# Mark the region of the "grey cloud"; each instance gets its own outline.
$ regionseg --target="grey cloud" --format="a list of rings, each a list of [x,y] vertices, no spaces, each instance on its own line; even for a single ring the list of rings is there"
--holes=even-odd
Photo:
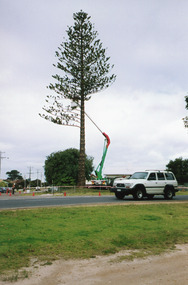
[[[1,61],[0,80],[1,85],[0,126],[1,137],[0,142],[0,150],[5,152],[11,159],[2,162],[2,173],[4,177],[6,171],[16,168],[23,173],[28,173],[28,166],[35,168],[42,168],[46,156],[52,152],[72,147],[79,147],[79,129],[56,126],[41,119],[38,115],[45,103],[45,98],[49,91],[45,87],[52,81],[51,76],[57,71],[51,66],[56,62],[55,51],[66,35],[66,28],[73,24],[72,14],[82,9],[89,13],[104,47],[108,47],[107,52],[115,66],[114,71],[117,75],[117,81],[107,90],[98,94],[94,94],[91,99],[86,105],[86,110],[92,118],[111,138],[111,142],[105,164],[105,173],[114,172],[119,173],[147,168],[164,168],[169,159],[185,155],[187,150],[187,134],[181,119],[187,114],[184,104],[184,97],[187,91],[188,63],[187,53],[188,47],[188,26],[187,15],[188,3],[184,1],[141,0],[115,2],[111,0],[97,1],[82,0],[44,1],[5,0],[0,2],[0,30],[2,42],[0,56]],[[104,141],[102,135],[86,120],[86,153],[95,157],[94,164],[98,164],[100,160]]]

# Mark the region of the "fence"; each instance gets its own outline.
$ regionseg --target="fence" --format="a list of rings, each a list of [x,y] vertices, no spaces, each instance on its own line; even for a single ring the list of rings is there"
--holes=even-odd
[[[23,194],[22,193],[26,194],[33,193],[33,192],[36,194],[57,194],[55,195],[62,194],[66,194],[64,193],[71,194],[76,194],[80,195],[90,193],[92,192],[93,194],[98,192],[99,191],[109,192],[110,186],[107,187],[103,186],[99,186],[91,187],[91,184],[90,186],[80,187],[73,185],[75,186],[54,186],[40,187],[39,186],[37,190],[36,187],[31,187],[25,190],[22,189],[18,190],[19,194]]]

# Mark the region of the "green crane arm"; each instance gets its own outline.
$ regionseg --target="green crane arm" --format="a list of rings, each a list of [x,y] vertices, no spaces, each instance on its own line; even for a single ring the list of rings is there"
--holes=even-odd
[[[102,176],[102,171],[104,163],[108,148],[110,144],[110,140],[109,136],[105,133],[101,131],[101,130],[96,124],[90,117],[86,112],[84,112],[85,114],[98,129],[103,135],[105,137],[103,153],[101,161],[97,167],[95,171],[96,177],[97,175],[97,180],[101,180],[103,179]],[[77,103],[79,102],[72,102],[74,106],[72,107],[79,106],[79,107],[81,106]]]
[[[97,175],[97,180],[101,180],[103,179],[102,176],[102,171],[104,163],[108,148],[110,144],[110,140],[109,136],[105,133],[103,131],[102,135],[103,134],[105,138],[104,145],[103,153],[101,161],[97,167],[95,171],[96,177]]]

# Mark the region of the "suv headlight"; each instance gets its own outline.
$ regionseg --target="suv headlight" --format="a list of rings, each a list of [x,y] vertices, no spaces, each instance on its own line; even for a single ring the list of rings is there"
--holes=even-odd
[[[125,183],[125,188],[129,189],[132,188],[133,184],[134,183]]]

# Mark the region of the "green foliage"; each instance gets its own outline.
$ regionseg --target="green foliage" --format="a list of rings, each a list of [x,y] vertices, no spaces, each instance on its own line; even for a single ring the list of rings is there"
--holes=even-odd
[[[106,88],[115,81],[116,77],[114,74],[110,74],[113,67],[109,62],[110,58],[106,56],[106,49],[103,48],[101,41],[97,38],[98,34],[94,29],[94,25],[90,21],[88,14],[82,11],[73,14],[74,26],[68,27],[67,34],[68,38],[60,44],[60,46],[56,52],[57,62],[58,63],[53,65],[58,69],[58,74],[51,76],[55,79],[55,83],[51,83],[48,88],[53,91],[55,91],[57,95],[48,95],[46,100],[47,106],[42,109],[48,113],[38,114],[43,118],[57,124],[80,127],[80,152],[78,178],[78,185],[83,186],[85,185],[85,109],[85,102],[91,98],[91,94],[98,92]],[[63,99],[69,99],[77,105],[80,109],[76,111],[74,106],[64,106],[62,100]]]
[[[62,98],[66,99],[70,99],[79,103],[82,101],[91,99],[89,95],[102,90],[106,88],[115,81],[116,77],[114,74],[108,75],[113,67],[109,62],[110,57],[106,57],[106,49],[103,48],[101,41],[97,38],[98,32],[94,30],[94,25],[90,22],[90,18],[87,13],[82,11],[73,14],[74,21],[74,25],[68,28],[67,33],[68,39],[61,43],[60,46],[56,52],[56,56],[58,60],[56,65],[54,65],[60,73],[52,76],[57,82],[49,85],[49,89],[54,91],[59,95],[55,96],[47,96],[46,102],[51,106],[42,108],[49,114],[47,115],[40,115],[44,118],[58,124],[68,124],[72,121],[74,123],[79,123],[78,114],[71,112],[71,107],[63,107],[61,100]],[[51,98],[53,102],[50,102]]]
[[[144,250],[145,255],[154,254],[158,254],[172,248],[179,243],[188,243],[188,231],[187,204],[162,204],[160,205],[139,205],[117,206],[111,206],[64,208],[48,208],[24,210],[6,211],[2,211],[0,217],[0,226],[1,230],[0,241],[0,273],[6,270],[16,270],[24,266],[28,266],[30,258],[34,257],[45,262],[49,262],[60,257],[65,258],[86,258],[118,252],[123,249],[134,250]],[[133,256],[135,258],[135,251]]]
[[[10,172],[6,172],[7,176],[7,180],[12,180],[10,181],[18,180],[22,180],[23,178],[21,174],[18,170],[11,170]]]
[[[186,108],[187,110],[188,108],[188,96],[185,96]]]
[[[170,160],[170,162],[166,165],[167,169],[167,170],[172,171],[175,175],[177,179],[178,183],[183,184],[186,182],[188,182],[188,159],[184,159],[181,157],[179,158],[174,159],[176,160]]]
[[[8,183],[4,181],[0,181],[0,187],[7,187]]]
[[[64,151],[61,151],[50,154],[45,161],[45,172],[46,180],[48,184],[61,185],[74,185],[77,183],[78,179],[78,170],[79,152],[77,149],[71,148]],[[86,179],[89,179],[90,175],[93,170],[93,158],[89,157],[86,156],[85,164],[85,168],[86,174],[85,172]]]
[[[40,179],[37,179],[30,181],[30,186],[32,187],[36,187],[41,185],[41,180]],[[29,183],[29,182],[28,181],[28,183]]]

